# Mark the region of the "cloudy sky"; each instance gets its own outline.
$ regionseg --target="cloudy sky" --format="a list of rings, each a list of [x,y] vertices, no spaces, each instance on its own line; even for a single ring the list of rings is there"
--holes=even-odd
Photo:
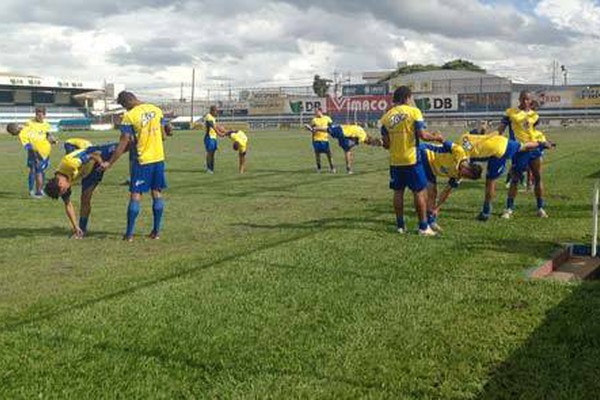
[[[469,59],[497,74],[523,81],[551,83],[551,61],[556,60],[568,68],[570,83],[600,82],[600,38],[600,3],[590,0],[518,0],[505,1],[483,0],[319,0],[131,0],[127,1],[105,0],[4,0],[0,47],[0,71],[99,81],[105,79],[126,84],[129,88],[153,97],[179,97],[180,82],[185,82],[188,93],[192,67],[196,67],[197,87],[200,95],[209,89],[263,85],[309,85],[314,74],[331,77],[335,70],[358,78],[361,71],[393,68],[398,60],[413,63],[438,63],[457,58]]]

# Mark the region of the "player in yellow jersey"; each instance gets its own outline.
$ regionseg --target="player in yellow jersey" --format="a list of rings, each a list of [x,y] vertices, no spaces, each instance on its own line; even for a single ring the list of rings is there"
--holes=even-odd
[[[135,227],[135,222],[140,211],[140,203],[142,194],[150,191],[153,199],[153,228],[149,236],[152,240],[159,238],[161,224],[164,207],[164,203],[161,192],[167,187],[165,175],[164,152],[163,142],[167,133],[165,127],[167,123],[161,110],[154,105],[141,102],[132,92],[122,91],[117,98],[117,102],[127,110],[123,117],[120,128],[121,134],[118,146],[110,160],[102,163],[102,169],[110,168],[128,148],[134,153],[130,170],[130,199],[127,215],[127,228],[123,240],[132,241]]]
[[[322,108],[318,107],[315,112],[315,116],[312,120],[310,125],[312,134],[312,143],[315,157],[317,173],[321,173],[321,154],[325,154],[327,157],[331,173],[337,173],[332,160],[332,155],[329,143],[328,132],[329,129],[333,123],[332,119],[328,116],[324,114]]]
[[[551,144],[545,141],[532,141],[525,143],[520,143],[515,140],[511,140],[501,135],[497,132],[493,132],[483,135],[463,134],[461,138],[461,145],[473,162],[487,162],[485,198],[482,211],[477,218],[482,221],[486,221],[491,217],[492,202],[495,196],[496,186],[496,181],[505,172],[507,161],[512,159],[518,152],[527,151],[534,151],[538,149],[549,148]]]
[[[501,216],[506,219],[510,219],[514,213],[514,201],[518,192],[518,184],[524,172],[530,167],[533,176],[537,206],[537,215],[542,218],[549,217],[543,207],[545,206],[543,197],[544,191],[542,180],[542,164],[543,148],[531,150],[521,150],[515,154],[511,171],[511,183],[507,199],[506,208]],[[508,109],[498,129],[499,133],[502,134],[506,128],[509,128],[509,134],[511,139],[523,144],[540,139],[536,126],[539,121],[539,116],[533,107],[534,106],[532,94],[527,91],[521,91],[519,98],[519,104],[518,108],[512,108]]]
[[[244,174],[246,170],[246,157],[248,149],[248,138],[245,132],[241,130],[230,130],[223,134],[219,134],[219,136],[224,137],[228,137],[232,140],[233,144],[233,150],[238,152],[239,162],[239,173]]]
[[[78,150],[85,149],[91,146],[93,144],[89,141],[84,139],[78,138],[71,138],[64,141],[64,147],[66,154],[68,154],[74,151]]]
[[[206,167],[208,173],[214,173],[215,161],[215,154],[218,148],[217,136],[225,134],[225,129],[218,125],[216,118],[218,114],[218,110],[216,106],[212,105],[209,110],[209,113],[204,116],[205,133],[204,142],[206,153]]]
[[[45,178],[45,172],[49,165],[49,159],[51,151],[51,145],[57,142],[49,132],[51,127],[45,120],[46,111],[44,107],[37,107],[35,110],[35,116],[33,120],[28,121],[22,126],[12,123],[7,125],[7,131],[14,136],[18,136],[21,143],[27,152],[27,166],[29,170],[28,179],[28,186],[30,197],[38,199],[43,197],[43,186]]]
[[[50,198],[57,199],[61,197],[64,203],[65,211],[73,232],[73,238],[80,239],[86,235],[88,223],[91,212],[91,200],[95,189],[102,180],[104,172],[100,168],[101,162],[110,160],[117,147],[117,143],[95,146],[88,142],[88,146],[70,152],[62,158],[55,172],[55,176],[46,183],[45,192]],[[72,186],[81,182],[80,215],[78,222],[74,207],[71,201]]]
[[[445,141],[442,146],[425,143],[420,144],[419,149],[428,183],[428,193],[427,212],[428,224],[434,231],[441,232],[441,229],[437,222],[437,220],[441,206],[449,197],[452,191],[457,188],[463,178],[467,179],[476,180],[481,178],[482,170],[481,166],[470,162],[468,155],[461,146],[450,141]],[[437,177],[448,178],[448,184],[438,198],[437,183]]]
[[[348,124],[344,125],[330,125],[328,131],[330,135],[338,141],[339,146],[343,148],[346,168],[346,172],[349,174],[353,174],[353,148],[361,144],[366,144],[372,146],[381,146],[382,144],[381,140],[370,135],[366,132],[362,126],[354,124]]]
[[[420,154],[418,150],[420,140],[443,142],[443,137],[439,134],[433,134],[426,131],[422,113],[418,108],[411,106],[412,100],[412,91],[406,86],[401,86],[394,91],[393,98],[393,107],[385,113],[381,120],[381,132],[383,140],[383,146],[390,151],[390,187],[394,192],[393,204],[396,216],[397,228],[399,233],[406,233],[404,217],[404,192],[407,187],[413,192],[416,210],[419,221],[419,234],[425,236],[432,236],[436,234],[429,226],[427,220],[427,180]]]

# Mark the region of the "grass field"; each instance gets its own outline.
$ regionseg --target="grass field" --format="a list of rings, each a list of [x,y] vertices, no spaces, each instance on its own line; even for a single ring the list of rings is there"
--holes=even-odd
[[[125,158],[107,174],[95,197],[88,239],[71,242],[62,204],[49,200],[31,200],[26,196],[25,155],[13,137],[0,137],[0,398],[443,398],[496,398],[551,399],[597,398],[600,386],[600,287],[595,283],[571,284],[526,280],[524,271],[550,255],[561,243],[589,241],[591,186],[600,169],[597,133],[583,128],[547,132],[559,145],[546,159],[548,220],[537,219],[531,194],[519,194],[515,220],[499,219],[507,190],[500,188],[493,219],[484,224],[475,220],[483,195],[482,182],[466,183],[450,200],[439,222],[446,230],[439,239],[395,234],[385,151],[360,147],[356,153],[356,175],[315,174],[308,135],[296,131],[253,133],[247,175],[237,175],[236,154],[222,141],[215,176],[205,174],[200,133],[180,132],[167,142],[168,189],[163,237],[158,242],[143,238],[151,228],[151,202],[144,198],[134,243],[122,242],[127,201]],[[84,134],[98,143],[116,139],[115,133]],[[409,211],[409,229],[417,229],[413,211]],[[341,167],[342,152],[334,145],[336,163]],[[62,151],[56,147],[51,160],[56,165]]]

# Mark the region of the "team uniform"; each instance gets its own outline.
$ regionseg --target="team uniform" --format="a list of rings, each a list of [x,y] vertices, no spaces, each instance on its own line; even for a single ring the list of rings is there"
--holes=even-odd
[[[311,122],[311,126],[313,127],[312,142],[314,152],[318,154],[323,153],[329,153],[330,151],[328,132],[329,128],[332,126],[333,122],[329,116],[324,115],[320,117],[314,117]]]
[[[329,134],[338,141],[339,146],[346,152],[350,151],[352,148],[357,146],[361,143],[365,143],[368,136],[365,130],[361,126],[355,125],[331,125],[329,129]]]
[[[130,136],[130,151],[133,152],[131,166],[130,193],[145,193],[151,190],[159,191],[167,187],[165,175],[164,152],[162,132],[162,127],[166,125],[166,121],[163,117],[162,111],[156,106],[149,104],[140,104],[125,113],[121,125],[121,134]]]
[[[51,143],[48,138],[48,133],[51,127],[46,121],[41,123],[34,120],[30,120],[22,128],[18,136],[21,143],[27,151],[27,166],[36,173],[44,173],[49,166],[49,159],[51,151]]]
[[[419,146],[419,138],[416,131],[426,128],[421,111],[418,108],[403,104],[394,106],[381,118],[381,134],[389,138],[390,166],[390,188],[394,190],[402,190],[408,186],[412,192],[419,192],[427,187],[427,178],[421,160],[421,155],[418,150]]]
[[[244,154],[247,152],[248,146],[248,138],[246,134],[246,133],[241,130],[239,130],[230,134],[229,137],[233,142],[235,144],[237,144],[237,150],[239,154]]]
[[[496,133],[482,135],[464,134],[461,138],[461,145],[472,161],[476,161],[487,162],[486,180],[494,180],[500,177],[506,169],[506,164],[508,160],[512,160],[516,154],[524,149],[524,145],[516,141],[500,135]]]
[[[68,154],[77,150],[83,149],[87,149],[88,147],[93,146],[91,142],[87,140],[78,138],[70,138],[70,139],[65,140],[64,147],[66,154]]]
[[[459,145],[447,141],[441,146],[424,143],[419,146],[420,155],[428,182],[431,184],[437,184],[437,177],[448,178],[448,183],[450,187],[455,188],[459,185],[461,178],[459,170],[461,163],[469,159],[465,150]]]
[[[539,120],[539,116],[535,111],[531,110],[527,111],[516,108],[511,108],[506,111],[506,114],[501,122],[509,128],[510,139],[523,144],[530,142],[540,141],[539,138],[545,139],[541,133],[535,128]],[[513,171],[519,176],[528,169],[531,162],[543,156],[543,149],[537,149],[528,151],[522,150],[516,153],[513,159]]]
[[[218,135],[215,128],[216,124],[216,118],[211,114],[209,113],[204,116],[205,131],[204,142],[206,152],[213,152],[217,151],[218,147],[218,143],[217,139]]]

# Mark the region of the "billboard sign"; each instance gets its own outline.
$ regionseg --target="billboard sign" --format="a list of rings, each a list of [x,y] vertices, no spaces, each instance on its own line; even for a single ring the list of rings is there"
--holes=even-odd
[[[474,111],[478,112],[485,111],[503,111],[510,107],[511,103],[511,92],[498,92],[494,93],[480,93],[458,94],[458,103],[461,110],[464,109],[470,111]]]
[[[308,98],[292,98],[288,100],[289,110],[285,110],[289,113],[296,114],[314,114],[317,108],[322,108],[324,112],[327,112],[327,100],[324,98],[320,98],[310,97]]]
[[[420,110],[424,112],[439,111],[457,111],[459,108],[458,95],[415,95],[414,98],[415,104]]]
[[[283,95],[279,93],[252,93],[248,100],[249,104],[248,115],[277,115],[285,113],[287,104],[287,98]]]
[[[327,97],[327,110],[332,113],[349,112],[366,112],[383,113],[391,107],[392,103],[392,95],[387,95],[383,96],[354,96],[350,97],[346,96],[340,97]]]
[[[342,87],[342,96],[357,96],[372,95],[376,96],[381,95],[388,95],[388,88],[387,84],[355,84],[353,85],[346,85]]]

